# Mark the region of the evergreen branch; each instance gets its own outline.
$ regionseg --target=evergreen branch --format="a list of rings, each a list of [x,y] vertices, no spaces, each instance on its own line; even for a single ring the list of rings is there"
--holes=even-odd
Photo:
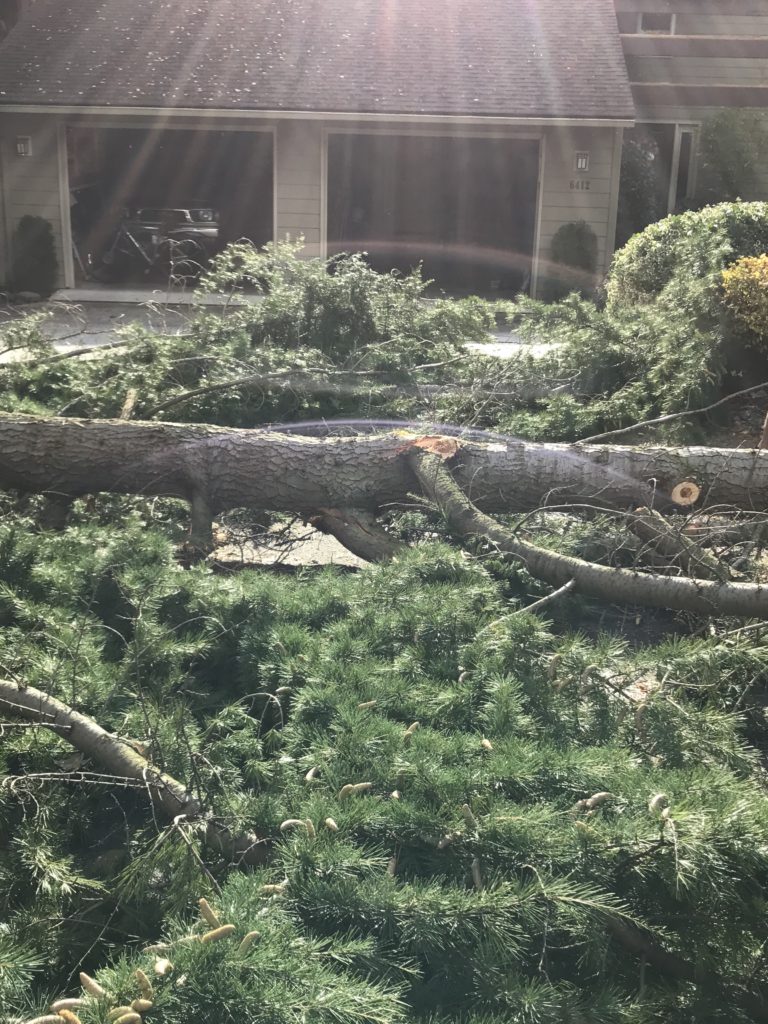
[[[100,764],[115,776],[128,779],[146,788],[154,808],[175,820],[181,818],[206,820],[207,824],[207,838],[210,844],[224,854],[249,863],[261,863],[266,857],[266,843],[251,834],[233,836],[226,827],[212,820],[207,809],[188,791],[187,787],[151,763],[124,740],[106,731],[93,720],[39,690],[6,680],[0,680],[0,710],[36,722],[45,727],[64,726],[70,728],[66,740],[84,755]]]
[[[406,447],[408,461],[426,494],[440,509],[452,529],[460,536],[476,535],[483,538],[501,552],[521,561],[532,575],[559,587],[573,579],[577,592],[609,602],[691,611],[706,615],[733,615],[748,618],[768,618],[768,590],[765,586],[742,583],[726,583],[683,577],[664,577],[601,565],[545,549],[517,538],[513,532],[479,510],[460,488],[444,463],[445,458],[452,458],[458,451],[457,442],[427,438]],[[435,453],[441,445],[454,445],[450,452]],[[437,442],[433,450],[429,446],[430,441]]]
[[[118,786],[126,788],[146,789],[145,783],[131,777],[85,771],[74,771],[70,772],[42,772],[3,777],[2,785],[12,791],[16,789],[18,783],[41,782],[69,782],[83,784]]]
[[[753,395],[768,390],[768,382],[764,382],[758,385],[733,393],[705,407],[673,413],[639,422],[630,426],[609,431],[587,437],[579,440],[577,444],[587,444],[599,442],[633,433],[638,430],[679,420],[705,414],[723,406],[737,399]]]
[[[701,973],[693,963],[663,948],[645,933],[614,918],[608,918],[605,923],[607,931],[627,950],[644,958],[661,972],[676,979],[700,985],[702,981]],[[711,971],[706,979],[707,984],[721,998],[729,996],[735,1003],[739,1004],[758,1021],[768,1021],[768,990],[764,989],[756,993],[741,989],[736,989],[723,978]]]
[[[530,614],[535,613],[569,592],[575,588],[575,580],[571,579],[554,591],[535,601],[531,604],[517,609],[509,614],[493,621],[478,632],[478,637],[487,631],[507,621],[512,618],[525,614]]]

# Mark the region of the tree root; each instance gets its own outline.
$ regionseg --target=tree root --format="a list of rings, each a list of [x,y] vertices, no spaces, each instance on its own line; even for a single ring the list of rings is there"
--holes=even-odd
[[[768,587],[743,583],[727,583],[698,579],[657,576],[604,566],[544,549],[516,537],[514,533],[480,511],[463,492],[445,465],[445,461],[453,457],[453,453],[433,454],[422,442],[422,446],[412,445],[406,449],[409,462],[427,496],[436,503],[452,528],[457,534],[480,536],[495,545],[498,550],[523,562],[530,574],[558,587],[573,579],[577,592],[612,603],[649,606],[688,611],[705,615],[768,618]]]
[[[39,690],[6,680],[0,680],[0,712],[53,729],[84,755],[115,776],[141,783],[145,787],[156,810],[171,818],[199,819],[206,823],[206,842],[221,854],[239,862],[254,864],[262,863],[268,858],[267,843],[253,834],[234,836],[226,827],[212,819],[210,814],[200,801],[189,792],[185,785],[153,765],[127,742],[105,730],[92,719]]]

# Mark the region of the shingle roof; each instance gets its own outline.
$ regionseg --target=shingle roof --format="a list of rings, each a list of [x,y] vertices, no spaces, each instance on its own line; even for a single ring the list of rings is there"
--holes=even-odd
[[[0,103],[392,113],[465,114],[527,117],[632,118],[633,108],[612,0],[25,0],[26,11],[0,49]]]

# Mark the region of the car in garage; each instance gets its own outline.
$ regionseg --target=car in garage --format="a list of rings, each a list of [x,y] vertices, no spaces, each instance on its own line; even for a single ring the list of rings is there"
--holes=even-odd
[[[179,239],[194,239],[211,257],[218,249],[218,241],[220,232],[218,211],[209,205],[197,202],[184,205],[165,206],[133,204],[127,208],[125,222],[127,227],[142,240],[142,236],[149,236],[156,245],[159,238]]]

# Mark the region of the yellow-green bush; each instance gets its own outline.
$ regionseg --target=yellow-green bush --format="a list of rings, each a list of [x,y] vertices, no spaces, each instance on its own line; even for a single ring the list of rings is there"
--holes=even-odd
[[[742,258],[723,271],[722,279],[725,302],[739,325],[762,337],[768,337],[768,255],[764,254],[759,256]]]

